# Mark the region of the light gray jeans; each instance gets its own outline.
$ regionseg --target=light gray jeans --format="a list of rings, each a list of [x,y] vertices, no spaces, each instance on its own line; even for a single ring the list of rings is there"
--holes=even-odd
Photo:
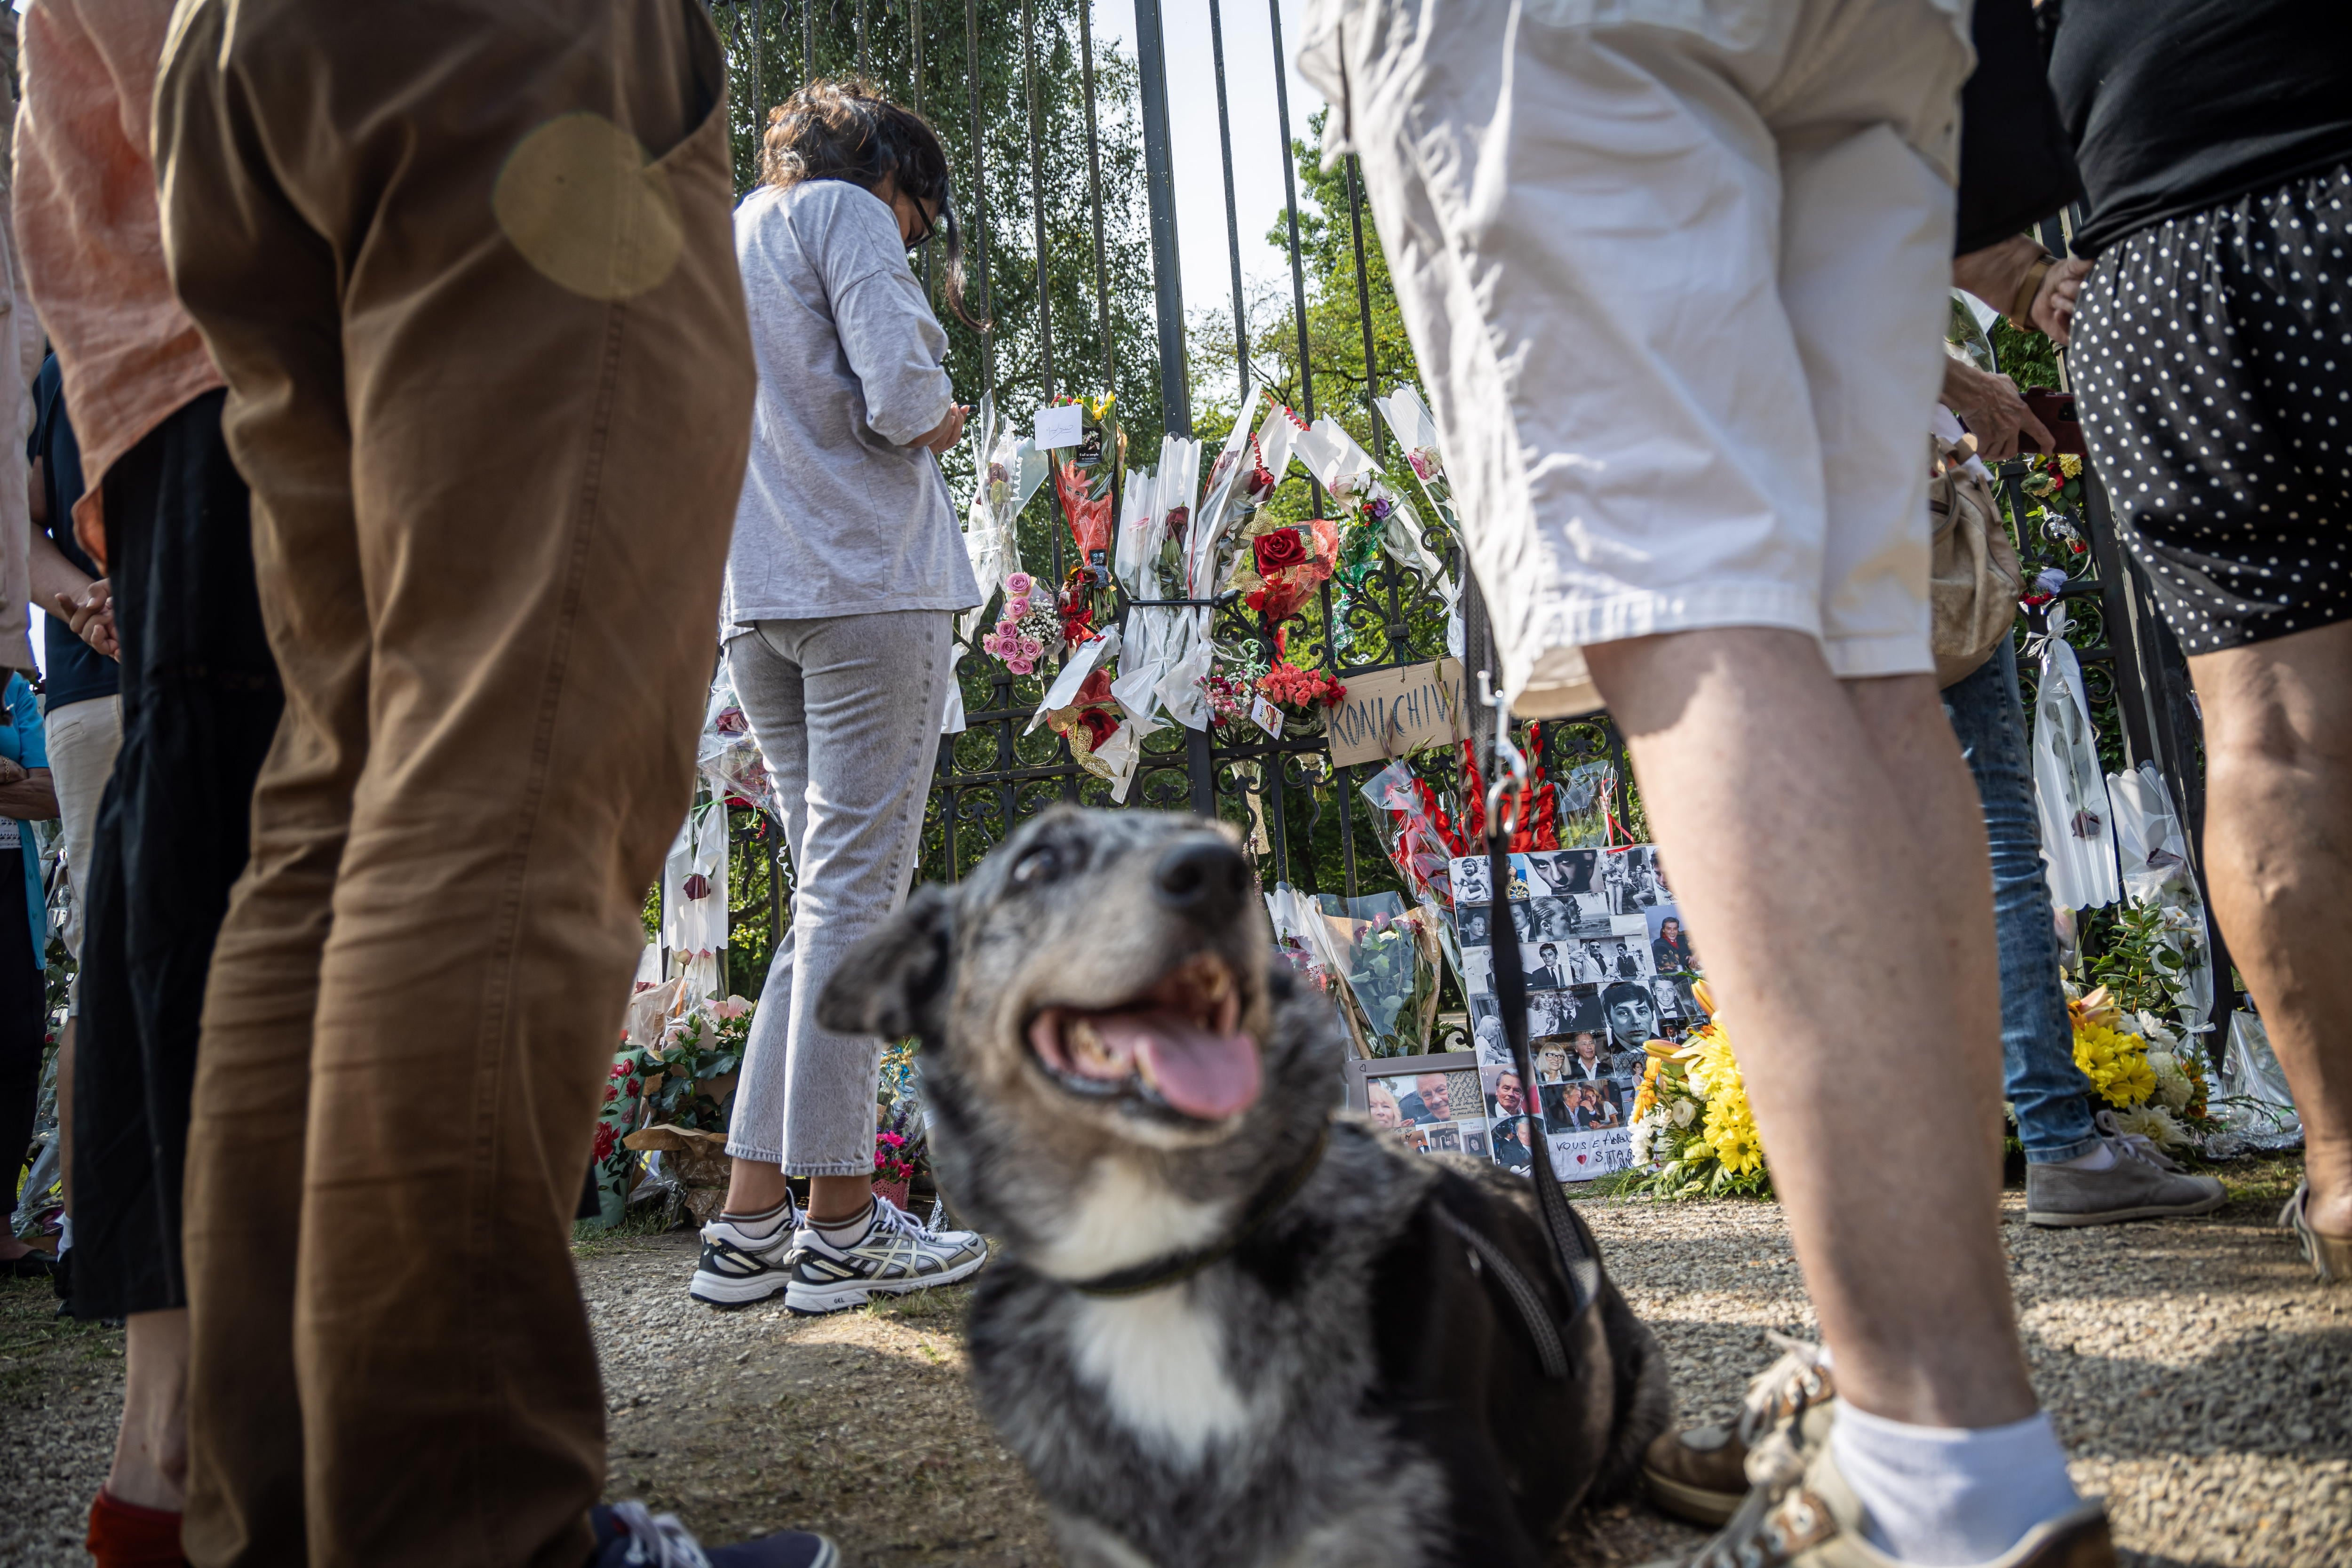
[[[731,1115],[728,1152],[738,1158],[778,1163],[791,1175],[859,1175],[872,1172],[881,1040],[830,1033],[816,1023],[816,998],[846,951],[900,906],[908,890],[945,709],[952,613],[921,610],[763,622],[727,644],[735,690],[765,760],[782,813],[795,881],[789,930],[776,949],[756,1015]]]

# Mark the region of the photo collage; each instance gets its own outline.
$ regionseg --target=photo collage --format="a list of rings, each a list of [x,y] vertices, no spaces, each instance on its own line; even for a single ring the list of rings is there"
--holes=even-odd
[[[1487,1157],[1490,1117],[1486,1112],[1479,1072],[1475,1069],[1432,1068],[1365,1079],[1365,1106],[1375,1124],[1393,1130],[1416,1152],[1449,1152]]]
[[[1677,1040],[1704,1020],[1691,987],[1699,972],[1692,940],[1675,903],[1654,846],[1514,853],[1509,859],[1511,884],[1504,891],[1511,931],[1494,929],[1488,861],[1483,857],[1455,858],[1450,868],[1489,1156],[1508,1168],[1526,1169],[1532,1161],[1519,1121],[1528,1092],[1511,1059],[1496,999],[1492,958],[1498,941],[1516,944],[1526,980],[1535,1099],[1556,1172],[1565,1180],[1587,1179],[1630,1166],[1632,1111],[1651,1039]]]

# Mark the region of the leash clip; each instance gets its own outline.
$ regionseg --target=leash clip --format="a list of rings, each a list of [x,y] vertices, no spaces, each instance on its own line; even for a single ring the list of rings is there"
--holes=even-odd
[[[1499,832],[1506,840],[1517,831],[1529,781],[1528,761],[1510,738],[1507,705],[1500,694],[1493,690],[1487,669],[1477,670],[1478,700],[1495,711],[1496,721],[1492,779],[1486,794],[1486,815],[1490,835]],[[1506,790],[1510,796],[1507,815],[1502,808]]]

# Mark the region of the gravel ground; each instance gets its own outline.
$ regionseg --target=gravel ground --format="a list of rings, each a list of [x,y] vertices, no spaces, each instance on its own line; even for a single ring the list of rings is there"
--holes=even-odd
[[[2321,1290],[2271,1217],[2295,1176],[2291,1163],[2225,1168],[2234,1202],[2210,1219],[2064,1232],[2024,1226],[2021,1193],[2008,1195],[2006,1235],[2034,1378],[2071,1452],[2078,1487],[2107,1497],[2126,1563],[2142,1568],[2298,1568],[2352,1560],[2352,1290]],[[677,1510],[712,1542],[797,1522],[834,1532],[860,1568],[947,1564],[1003,1568],[1055,1562],[1043,1513],[1020,1468],[975,1415],[965,1389],[961,1289],[820,1320],[793,1320],[776,1308],[718,1314],[686,1300],[693,1237],[673,1234],[600,1239],[580,1247],[580,1271],[604,1357],[611,1424],[612,1492]],[[1748,1202],[1660,1205],[1613,1199],[1584,1205],[1617,1279],[1669,1350],[1685,1420],[1727,1414],[1746,1378],[1773,1359],[1766,1331],[1811,1333],[1812,1319],[1776,1206]],[[79,1563],[79,1522],[102,1470],[120,1398],[120,1334],[51,1326],[34,1286],[0,1285],[0,1473],[15,1482],[0,1563]],[[1576,1521],[1554,1554],[1558,1564],[1633,1563],[1700,1538],[1637,1506]]]

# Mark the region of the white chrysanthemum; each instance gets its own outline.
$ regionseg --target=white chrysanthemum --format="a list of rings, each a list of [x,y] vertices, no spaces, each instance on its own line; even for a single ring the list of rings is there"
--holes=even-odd
[[[2147,1054],[2148,1063],[2156,1077],[2157,1083],[2155,1098],[2168,1110],[2175,1111],[2185,1110],[2195,1097],[2195,1085],[2182,1067],[2177,1055],[2171,1050],[2150,1050]]]
[[[2189,1147],[2193,1142],[2189,1134],[2172,1116],[2169,1111],[2157,1105],[2145,1104],[2116,1111],[2116,1122],[2124,1132],[2139,1134],[2168,1152]]]
[[[1653,1131],[1649,1119],[1645,1117],[1633,1124],[1630,1139],[1630,1152],[1633,1163],[1637,1167],[1645,1166],[1650,1163]]]
[[[2152,1051],[2178,1052],[2180,1043],[2178,1031],[2157,1015],[2145,1010],[2136,1014],[2136,1029],[2148,1044]]]

